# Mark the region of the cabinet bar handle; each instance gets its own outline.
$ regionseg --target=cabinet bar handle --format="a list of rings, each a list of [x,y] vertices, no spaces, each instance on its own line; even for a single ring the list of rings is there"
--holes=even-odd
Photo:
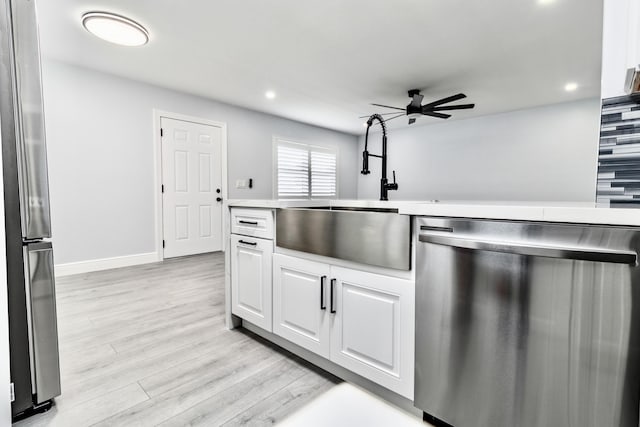
[[[326,310],[325,295],[325,284],[327,277],[328,276],[322,276],[320,280],[320,309],[322,310]]]
[[[336,281],[335,277],[331,279],[330,288],[330,313],[335,314],[336,312],[334,305],[334,289]]]
[[[258,222],[252,221],[239,220],[238,222],[241,224],[256,225],[258,225]]]
[[[257,242],[249,242],[242,240],[240,240],[237,242],[248,245],[255,246],[257,245]]]

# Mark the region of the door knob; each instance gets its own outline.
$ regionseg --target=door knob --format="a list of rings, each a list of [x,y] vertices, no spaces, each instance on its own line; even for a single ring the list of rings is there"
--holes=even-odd
[[[221,197],[217,197],[216,200],[217,202],[221,202],[222,200],[222,198]]]

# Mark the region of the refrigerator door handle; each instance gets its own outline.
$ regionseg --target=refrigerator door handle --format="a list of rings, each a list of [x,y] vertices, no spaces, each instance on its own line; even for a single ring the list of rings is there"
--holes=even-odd
[[[25,269],[30,321],[31,354],[33,385],[37,405],[61,394],[56,308],[53,251],[51,242],[38,242],[25,245]]]
[[[17,115],[16,149],[23,234],[24,239],[38,239],[51,237],[50,226],[50,216],[45,129],[39,48],[39,38],[36,13],[32,3],[27,1],[12,1],[14,58],[15,70],[14,78]]]

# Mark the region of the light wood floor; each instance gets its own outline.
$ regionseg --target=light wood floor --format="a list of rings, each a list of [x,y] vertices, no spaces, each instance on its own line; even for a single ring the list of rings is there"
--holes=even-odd
[[[18,422],[16,426],[166,426],[199,425],[208,426],[271,425],[335,385],[340,380],[291,354],[245,331],[227,331],[224,325],[224,255],[216,253],[168,260],[160,263],[58,278],[56,285],[62,382],[62,395],[50,411]]]

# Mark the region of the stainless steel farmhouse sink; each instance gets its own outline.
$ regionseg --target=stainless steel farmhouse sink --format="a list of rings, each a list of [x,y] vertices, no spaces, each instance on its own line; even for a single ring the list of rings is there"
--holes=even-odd
[[[285,208],[276,210],[276,246],[283,248],[377,266],[402,270],[410,270],[411,246],[411,224],[409,216],[397,214],[398,210],[385,208],[317,207],[313,208]]]

